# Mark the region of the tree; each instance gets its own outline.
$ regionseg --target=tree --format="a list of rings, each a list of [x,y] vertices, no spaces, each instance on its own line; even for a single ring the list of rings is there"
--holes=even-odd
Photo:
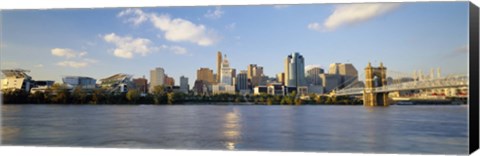
[[[272,97],[268,97],[266,101],[267,105],[272,105],[273,103],[273,98]]]
[[[136,104],[137,101],[140,97],[140,92],[138,90],[134,89],[130,90],[129,90],[126,95],[126,97],[129,102],[133,102],[133,104]]]
[[[56,84],[52,85],[52,89],[53,93],[52,100],[53,103],[58,103],[67,104],[68,102],[69,96],[70,98],[70,93],[66,87],[66,86],[61,84],[55,83]]]
[[[45,103],[45,94],[42,92],[38,91],[34,93],[29,95],[29,97],[28,97],[30,102],[33,103],[41,104]]]
[[[96,104],[101,103],[105,103],[106,96],[103,89],[99,88],[100,89],[95,89],[92,94],[92,103]]]
[[[174,104],[176,101],[177,103],[178,97],[177,93],[173,92],[169,92],[171,93],[167,93],[167,103],[170,104]]]
[[[321,98],[323,97],[319,95],[314,98],[316,104],[323,104],[324,102],[323,98]]]
[[[87,95],[85,91],[83,90],[81,86],[76,86],[72,93],[72,95],[74,103],[78,103],[83,104],[87,99],[86,100]]]
[[[165,99],[164,96],[165,92],[164,90],[164,86],[160,85],[156,85],[158,86],[154,86],[153,91],[152,90],[154,104],[159,104],[163,103],[164,99]]]

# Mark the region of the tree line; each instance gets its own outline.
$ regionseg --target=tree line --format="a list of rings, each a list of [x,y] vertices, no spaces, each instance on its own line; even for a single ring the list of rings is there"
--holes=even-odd
[[[106,89],[98,88],[88,91],[80,87],[76,87],[71,92],[65,85],[55,84],[43,92],[38,91],[32,94],[22,90],[2,90],[2,98],[4,104],[165,104],[169,105],[176,104],[216,104],[221,103],[225,104],[246,103],[262,105],[294,105],[317,104],[334,104],[351,105],[362,104],[361,100],[348,97],[332,97],[314,94],[309,94],[307,98],[299,98],[295,92],[284,96],[280,95],[272,95],[268,94],[252,95],[228,94],[202,95],[195,95],[191,93],[188,94],[179,92],[166,91],[164,86],[155,86],[152,92],[143,94],[143,93],[137,90],[133,89],[125,93],[119,93],[109,92]]]

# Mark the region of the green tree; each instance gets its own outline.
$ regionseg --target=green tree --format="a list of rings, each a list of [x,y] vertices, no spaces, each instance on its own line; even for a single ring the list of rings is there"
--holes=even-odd
[[[177,93],[173,92],[169,92],[171,93],[167,93],[167,103],[169,104],[173,104],[177,102],[178,98],[178,97]]]
[[[55,103],[59,104],[59,103],[63,104],[67,104],[70,97],[70,93],[66,87],[66,86],[61,84],[55,83],[56,84],[52,85],[52,102]]]
[[[319,95],[315,97],[314,100],[316,104],[323,104],[324,102],[324,98],[323,100],[322,96]]]
[[[126,95],[126,97],[129,102],[133,102],[133,104],[136,104],[137,101],[140,97],[140,92],[138,90],[134,89],[130,90],[129,90]]]
[[[43,104],[45,103],[45,94],[42,92],[38,91],[34,93],[29,95],[28,97],[30,102],[32,103]]]
[[[267,105],[272,105],[273,103],[273,98],[272,97],[268,97],[266,101]]]
[[[103,89],[99,88],[97,89],[95,89],[92,93],[92,98],[91,100],[93,104],[106,103],[106,100],[105,102],[106,98],[105,91]]]
[[[77,88],[76,86],[72,93],[73,102],[79,104],[83,104],[86,100],[87,102],[86,96],[87,98],[87,93],[85,91],[81,86],[77,86]]]
[[[156,85],[158,86],[154,86],[152,93],[154,104],[159,104],[163,103],[165,94],[164,86],[160,85]]]

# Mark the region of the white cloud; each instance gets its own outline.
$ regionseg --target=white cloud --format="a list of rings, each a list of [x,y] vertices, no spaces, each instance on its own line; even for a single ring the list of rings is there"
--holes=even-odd
[[[110,33],[112,34],[107,34],[103,36],[103,38],[106,42],[114,44],[116,47],[113,52],[115,56],[128,59],[133,58],[133,57],[135,53],[145,56],[149,53],[151,52],[150,46],[151,42],[149,39],[141,38],[133,38],[129,36],[124,36],[126,37],[119,36],[114,33]]]
[[[178,18],[172,18],[166,14],[158,15],[154,13],[146,13],[138,9],[130,9],[130,11],[126,10],[119,13],[118,16],[121,17],[128,16],[127,21],[134,24],[138,24],[143,23],[145,18],[148,18],[155,28],[161,30],[164,34],[163,36],[166,40],[176,42],[191,42],[197,44],[201,46],[208,46],[213,44],[217,42],[219,38],[216,33],[212,30],[207,29],[204,25],[200,24],[196,24],[190,21],[184,19]]]
[[[144,22],[148,20],[148,15],[143,12],[142,10],[138,9],[127,9],[125,10],[120,12],[117,16],[118,17],[128,16],[131,18],[128,18],[124,21],[126,22],[130,22],[137,26]]]
[[[276,9],[282,9],[287,8],[291,5],[274,5],[273,7]]]
[[[86,52],[78,52],[70,49],[64,48],[53,48],[55,49],[51,49],[51,54],[55,56],[62,57],[66,57],[67,59],[79,57],[82,57],[88,53]]]
[[[204,15],[206,18],[213,19],[217,19],[221,18],[224,13],[224,11],[220,9],[222,8],[220,7],[216,7],[215,10],[208,10],[206,14]]]
[[[62,62],[58,62],[57,65],[60,66],[67,67],[80,68],[85,67],[89,65],[89,63],[85,61],[60,61]]]
[[[319,23],[315,22],[313,23],[311,23],[307,25],[307,28],[313,30],[318,31],[322,31],[322,29]]]
[[[336,6],[332,14],[326,19],[322,25],[315,23],[311,23],[307,26],[310,29],[318,31],[331,31],[335,29],[344,25],[349,25],[363,22],[384,14],[398,7],[401,4],[395,3],[373,3],[369,4],[345,4]]]
[[[160,46],[160,49],[166,51],[171,52],[178,55],[185,55],[189,54],[187,49],[183,47],[177,46],[171,46],[164,45]]]

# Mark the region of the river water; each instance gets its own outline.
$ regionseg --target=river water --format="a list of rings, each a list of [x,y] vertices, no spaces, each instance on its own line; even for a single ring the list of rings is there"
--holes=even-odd
[[[299,151],[373,153],[448,154],[467,154],[468,150],[468,106],[402,106],[376,107],[372,108],[359,106],[290,106],[200,105],[180,105],[168,106],[146,105],[3,105],[1,113],[2,131],[2,145],[13,145],[107,147],[179,149],[238,150],[271,151]]]

